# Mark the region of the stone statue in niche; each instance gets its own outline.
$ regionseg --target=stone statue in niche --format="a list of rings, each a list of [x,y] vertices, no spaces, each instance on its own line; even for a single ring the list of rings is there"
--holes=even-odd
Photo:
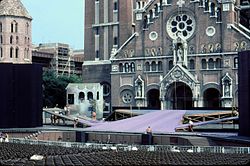
[[[229,81],[225,81],[224,90],[224,96],[226,97],[230,97],[230,85]]]
[[[138,82],[137,91],[137,97],[142,97],[142,83],[140,82]]]
[[[183,60],[183,49],[182,45],[179,45],[177,49],[177,62],[182,62]]]

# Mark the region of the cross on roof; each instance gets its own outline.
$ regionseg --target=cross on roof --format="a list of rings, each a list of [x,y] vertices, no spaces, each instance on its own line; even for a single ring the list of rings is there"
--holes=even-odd
[[[180,8],[181,7],[185,4],[185,1],[183,0],[178,0],[177,4]]]

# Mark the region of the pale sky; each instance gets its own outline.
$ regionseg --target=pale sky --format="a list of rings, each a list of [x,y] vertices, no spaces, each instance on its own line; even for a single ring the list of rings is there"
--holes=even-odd
[[[69,44],[71,48],[76,49],[83,49],[84,37],[84,12],[83,14],[84,7],[84,0],[20,0],[33,18],[32,23],[32,43],[36,45],[40,43],[62,43]]]

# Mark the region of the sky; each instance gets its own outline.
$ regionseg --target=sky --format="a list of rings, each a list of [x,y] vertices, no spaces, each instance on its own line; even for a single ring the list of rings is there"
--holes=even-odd
[[[21,0],[21,1],[33,19],[32,22],[32,43],[36,45],[40,43],[62,43],[69,44],[70,47],[74,49],[83,49],[84,37],[84,16],[83,12],[84,8],[84,0]]]

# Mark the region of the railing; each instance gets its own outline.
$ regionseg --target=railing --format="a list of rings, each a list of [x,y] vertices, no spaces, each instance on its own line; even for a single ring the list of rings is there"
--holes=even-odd
[[[37,140],[21,139],[13,138],[8,141],[12,143],[29,144],[37,145],[56,146],[68,147],[81,148],[102,149],[122,151],[131,151],[135,150],[142,151],[151,151],[180,152],[201,153],[221,153],[246,154],[250,154],[250,147],[240,147],[220,146],[185,146],[165,145],[137,145],[117,144],[106,144],[86,143],[72,142],[52,141],[45,141]]]

